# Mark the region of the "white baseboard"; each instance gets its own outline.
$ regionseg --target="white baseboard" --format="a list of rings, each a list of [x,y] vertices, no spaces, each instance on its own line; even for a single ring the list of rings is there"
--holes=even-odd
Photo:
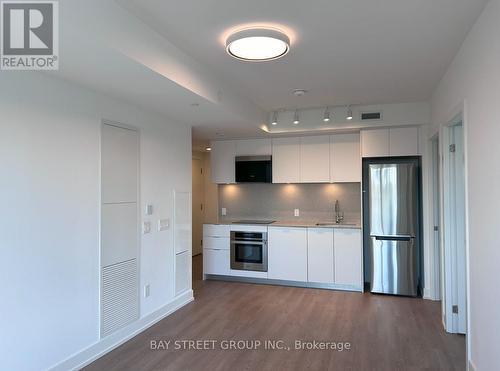
[[[169,303],[161,308],[129,325],[106,337],[55,365],[48,370],[57,371],[77,370],[82,368],[129,340],[185,305],[194,300],[193,291],[190,290],[176,297]]]
[[[430,288],[426,288],[428,287],[424,288],[423,293],[423,298],[429,300],[433,300],[433,297],[432,299]]]
[[[475,365],[472,361],[473,360],[469,360],[468,363],[468,371],[477,371],[477,369]]]

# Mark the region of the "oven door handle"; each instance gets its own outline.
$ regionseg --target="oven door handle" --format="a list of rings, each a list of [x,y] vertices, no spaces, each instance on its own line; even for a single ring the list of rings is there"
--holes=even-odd
[[[265,245],[268,243],[265,241],[254,241],[236,240],[231,240],[231,243],[234,244],[239,244],[256,245]]]

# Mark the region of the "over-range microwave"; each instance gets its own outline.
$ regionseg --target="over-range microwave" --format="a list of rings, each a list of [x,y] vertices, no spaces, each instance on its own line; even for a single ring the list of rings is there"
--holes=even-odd
[[[235,179],[236,183],[272,183],[272,156],[236,156],[235,161]]]

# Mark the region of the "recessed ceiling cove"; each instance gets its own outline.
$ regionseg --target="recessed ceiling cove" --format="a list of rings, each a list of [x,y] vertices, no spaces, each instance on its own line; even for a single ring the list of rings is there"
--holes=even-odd
[[[230,83],[238,92],[269,112],[284,108],[302,108],[314,106],[425,101],[429,99],[436,85],[460,47],[467,33],[484,6],[485,0],[449,0],[415,1],[387,0],[376,1],[320,0],[312,2],[281,0],[254,0],[250,1],[230,0],[205,1],[193,0],[174,1],[168,0],[118,0],[170,42],[190,55],[202,65],[213,71],[213,76]],[[264,63],[238,63],[224,51],[228,36],[242,27],[271,26],[282,30],[290,39],[290,51],[284,58]],[[298,87],[306,89],[310,92],[299,99],[289,93]]]

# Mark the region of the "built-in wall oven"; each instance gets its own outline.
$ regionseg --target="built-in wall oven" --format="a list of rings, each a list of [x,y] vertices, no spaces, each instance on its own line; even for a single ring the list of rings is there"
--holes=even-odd
[[[267,272],[268,267],[267,232],[259,231],[243,231],[233,230],[231,233],[231,243],[230,247],[231,269],[237,270],[258,271]]]

